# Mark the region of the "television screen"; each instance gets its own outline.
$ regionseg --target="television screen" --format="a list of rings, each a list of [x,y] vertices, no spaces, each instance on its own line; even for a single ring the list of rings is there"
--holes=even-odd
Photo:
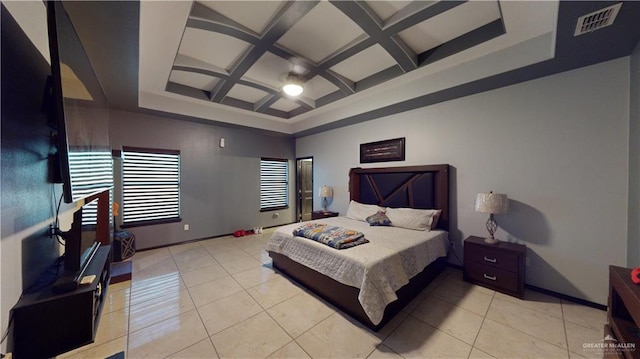
[[[51,92],[53,97],[54,117],[53,124],[57,131],[58,157],[65,202],[70,203],[112,187],[113,183],[113,174],[112,159],[109,141],[109,109],[107,99],[81,42],[65,10],[62,1],[49,1],[47,5],[49,38],[52,70]]]

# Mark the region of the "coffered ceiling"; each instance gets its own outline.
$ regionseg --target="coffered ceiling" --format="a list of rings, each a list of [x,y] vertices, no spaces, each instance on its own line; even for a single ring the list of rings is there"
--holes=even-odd
[[[271,1],[182,1],[136,1],[70,2],[64,3],[82,37],[87,39],[87,50],[113,107],[167,115],[171,117],[253,128],[286,134],[301,135],[364,121],[615,58],[629,55],[639,41],[640,1],[624,1],[612,26],[581,35],[574,34],[578,20],[581,16],[621,2],[601,1],[512,1],[490,0],[462,1]],[[296,98],[285,96],[280,88],[289,72],[298,73],[305,81],[303,94]]]
[[[450,49],[449,54],[458,52],[505,33],[497,1],[453,2],[366,1],[362,2],[338,1],[263,2],[197,1],[192,5],[167,83],[166,91],[201,100],[288,119],[331,103],[415,70],[442,58],[434,49],[446,46]],[[290,97],[282,92],[281,88],[289,72],[303,77],[305,91],[300,97]]]
[[[335,110],[338,116],[386,105],[458,83],[547,59],[552,56],[557,10],[557,2],[435,1],[226,1],[157,2],[141,2],[140,17],[140,106],[148,108],[237,123],[284,132],[295,132],[295,126],[315,126],[319,121],[306,122],[322,114],[322,121],[332,120]],[[305,81],[303,94],[296,98],[285,95],[280,88],[289,72],[298,73]],[[467,70],[460,71],[463,63]]]

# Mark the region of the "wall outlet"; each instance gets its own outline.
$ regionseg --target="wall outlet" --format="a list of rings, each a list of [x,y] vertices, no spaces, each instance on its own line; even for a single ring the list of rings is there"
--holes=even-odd
[[[189,224],[184,224],[184,231],[188,231],[190,228]]]

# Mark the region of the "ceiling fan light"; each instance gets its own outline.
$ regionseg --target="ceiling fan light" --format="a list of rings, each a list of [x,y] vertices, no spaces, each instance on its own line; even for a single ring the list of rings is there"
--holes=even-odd
[[[294,75],[289,75],[287,79],[287,82],[283,85],[282,89],[284,93],[290,96],[298,96],[302,93],[304,89],[303,88],[302,83],[298,77]]]
[[[287,95],[292,96],[298,96],[303,92],[303,88],[300,84],[292,83],[288,83],[283,86],[283,90]]]

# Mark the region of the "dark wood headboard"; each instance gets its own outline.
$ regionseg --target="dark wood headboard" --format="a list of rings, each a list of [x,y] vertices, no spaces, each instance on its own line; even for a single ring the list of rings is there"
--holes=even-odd
[[[352,168],[349,173],[349,183],[350,199],[361,203],[378,205],[384,207],[401,207],[423,209],[443,209],[437,228],[449,231],[449,164],[441,165],[433,165],[398,167],[372,168]]]

